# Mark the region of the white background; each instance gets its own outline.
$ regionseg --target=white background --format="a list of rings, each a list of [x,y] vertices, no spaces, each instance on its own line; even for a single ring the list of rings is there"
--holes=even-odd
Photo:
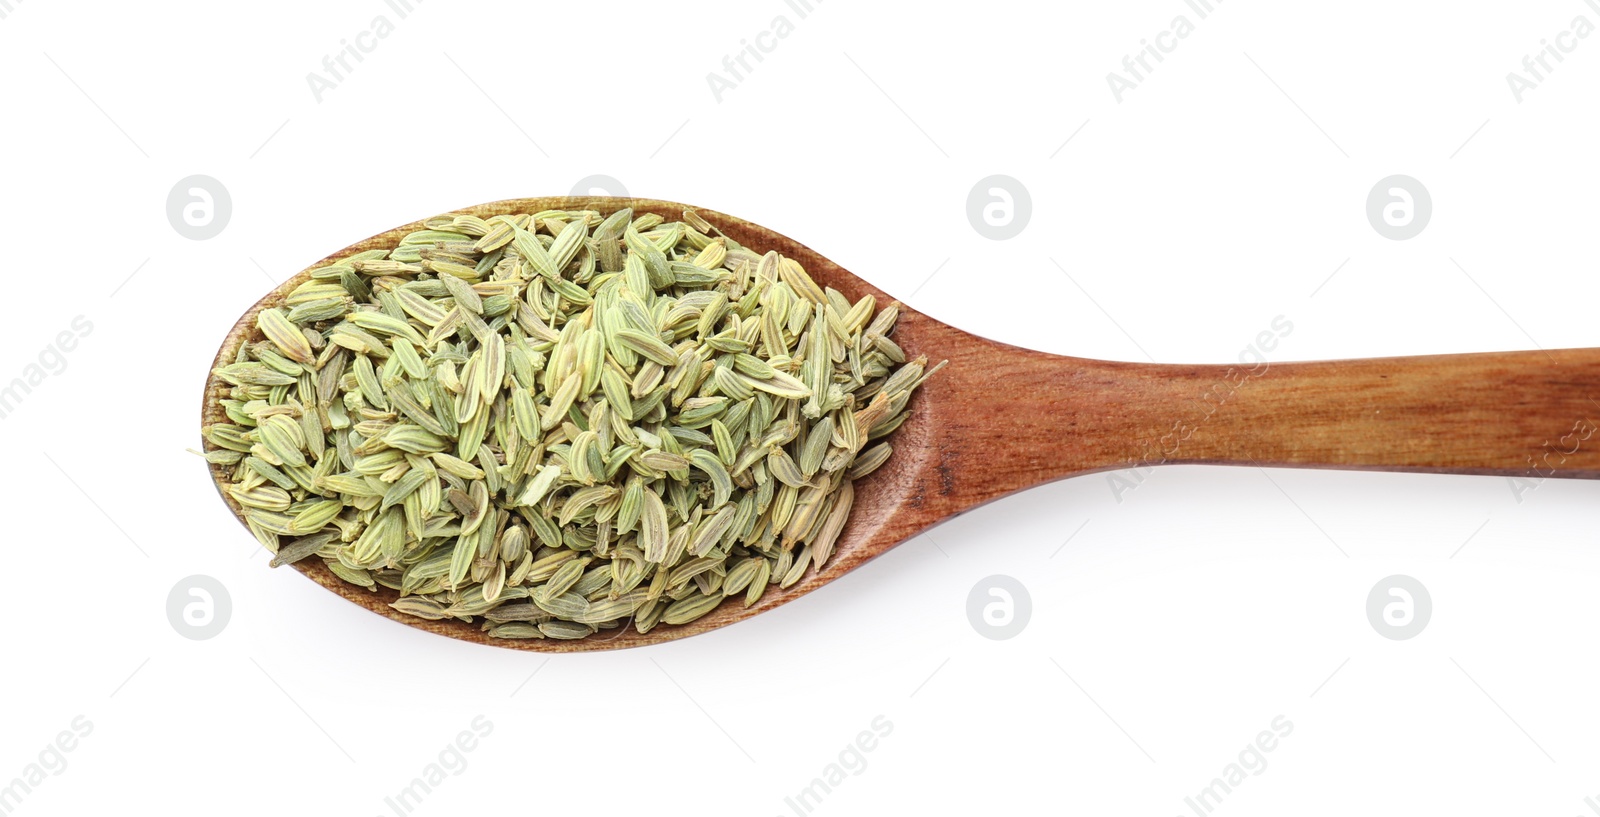
[[[1273,361],[1600,345],[1593,319],[1600,36],[1590,36],[1518,103],[1505,75],[1590,8],[1577,0],[1508,5],[1225,2],[1204,22],[1182,3],[916,5],[828,0],[802,21],[785,3],[423,3],[404,21],[380,1],[84,4],[11,0],[0,29],[0,217],[7,229],[0,384],[18,376],[80,314],[95,327],[67,362],[3,420],[6,608],[0,785],[21,774],[79,714],[94,728],[15,813],[376,814],[480,714],[495,728],[415,812],[794,814],[786,804],[881,714],[894,728],[814,814],[1178,813],[1279,714],[1295,728],[1215,814],[1590,814],[1583,798],[1600,795],[1595,646],[1600,619],[1600,487],[1553,479],[1518,497],[1504,478],[1169,467],[1118,497],[1103,474],[1040,487],[960,517],[802,601],[724,631],[650,649],[556,658],[452,642],[367,614],[267,560],[218,500],[193,446],[206,365],[234,318],[272,285],[353,240],[439,211],[500,198],[568,193],[581,177],[610,174],[631,193],[723,209],[796,237],[927,314],[977,334],[1047,351],[1122,360],[1229,363],[1279,314],[1294,323]],[[1432,592],[1433,620],[1411,641],[1382,639],[1365,617],[1367,591],[1389,574],[1413,575]],[[1433,195],[1433,220],[1411,241],[1379,237],[1364,214],[1369,188],[1396,172],[1419,178]],[[191,173],[220,179],[234,200],[231,224],[209,242],[180,238],[165,217],[168,190]],[[969,189],[989,174],[1013,175],[1032,193],[1031,223],[1008,242],[979,237],[964,215]],[[1032,595],[1033,617],[1018,638],[992,642],[967,622],[967,593],[993,573],[1018,578]],[[191,642],[167,622],[167,592],[195,573],[226,586],[234,614],[220,637]],[[1105,76],[1182,13],[1197,29],[1119,104]],[[718,103],[705,77],[782,13],[795,29]],[[396,30],[318,102],[305,77],[382,14]]]

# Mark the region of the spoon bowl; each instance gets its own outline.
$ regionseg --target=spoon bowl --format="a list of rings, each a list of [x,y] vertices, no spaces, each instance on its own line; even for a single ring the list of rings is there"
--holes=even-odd
[[[885,465],[855,484],[855,503],[831,559],[786,589],[774,584],[748,609],[735,598],[689,624],[657,626],[643,635],[628,625],[575,640],[491,638],[474,624],[452,619],[429,621],[391,609],[399,591],[379,586],[374,592],[342,581],[320,559],[303,559],[291,565],[321,586],[365,608],[413,627],[458,639],[513,649],[553,652],[611,650],[675,640],[739,622],[806,595],[943,520],[1016,491],[1071,476],[1119,468],[1186,463],[1486,474],[1526,478],[1600,476],[1600,350],[1584,349],[1232,366],[1139,364],[1057,356],[980,339],[903,306],[894,339],[909,356],[950,363],[911,398],[909,419],[890,437],[895,451]],[[869,294],[886,304],[893,298],[810,248],[771,229],[707,209],[645,198],[549,197],[494,202],[452,211],[482,217],[553,210],[595,210],[606,216],[624,207],[673,219],[692,208],[735,241],[758,252],[774,250],[799,262],[819,285],[836,289],[853,301]],[[231,363],[243,346],[263,339],[255,324],[258,312],[278,305],[315,270],[361,251],[395,248],[404,235],[424,228],[419,221],[367,238],[305,269],[264,296],[240,317],[218,350],[212,369]],[[222,405],[230,385],[213,374],[205,384],[201,428],[227,421]],[[221,498],[244,525],[244,510],[222,487],[228,479],[226,466],[210,465]]]

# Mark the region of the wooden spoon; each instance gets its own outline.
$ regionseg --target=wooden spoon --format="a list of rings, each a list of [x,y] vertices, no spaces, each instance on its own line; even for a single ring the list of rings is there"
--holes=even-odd
[[[894,338],[907,353],[950,362],[913,397],[911,416],[893,436],[894,454],[886,465],[857,484],[853,510],[830,561],[786,590],[772,585],[752,608],[735,599],[687,625],[659,625],[643,636],[626,626],[578,640],[492,640],[475,625],[456,620],[426,621],[392,610],[395,590],[369,591],[338,579],[319,559],[303,559],[293,567],[332,592],[395,621],[453,638],[516,649],[555,652],[610,650],[669,641],[723,627],[800,598],[947,518],[1017,491],[1072,476],[1144,465],[1189,463],[1575,478],[1600,478],[1600,349],[1580,349],[1230,366],[1134,364],[1050,355],[978,338],[904,307]],[[735,240],[759,252],[774,250],[798,261],[820,285],[833,287],[854,300],[869,293],[886,304],[890,297],[815,251],[770,229],[703,208],[693,208]],[[213,368],[233,361],[242,344],[260,341],[256,313],[278,304],[316,269],[360,251],[397,246],[402,235],[424,228],[420,221],[373,236],[322,260],[270,292],[240,317],[219,350]],[[557,209],[592,209],[607,215],[624,207],[677,220],[687,205],[643,198],[551,197],[494,202],[456,211],[483,217]],[[227,421],[219,402],[230,386],[213,375],[206,384],[201,426]],[[223,491],[224,467],[211,466],[220,494],[243,524],[243,510]]]

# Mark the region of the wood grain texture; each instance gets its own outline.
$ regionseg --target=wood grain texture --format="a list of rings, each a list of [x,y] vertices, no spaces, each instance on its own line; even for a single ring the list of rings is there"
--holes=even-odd
[[[951,362],[913,397],[911,416],[891,439],[896,451],[887,464],[858,484],[854,508],[831,561],[786,590],[774,586],[748,610],[735,599],[689,625],[660,625],[644,636],[625,627],[577,641],[489,639],[477,626],[454,620],[431,622],[404,615],[387,606],[398,596],[392,589],[369,591],[338,580],[317,558],[293,566],[330,591],[388,618],[440,635],[512,649],[559,652],[617,649],[673,640],[725,626],[802,597],[944,519],[1010,493],[1070,476],[1139,465],[1195,463],[1557,477],[1600,478],[1600,350],[1589,349],[1230,366],[1136,364],[1054,356],[977,338],[905,308],[894,337],[907,353]],[[775,250],[800,262],[818,282],[856,299],[869,293],[886,304],[891,298],[801,243],[742,219],[695,207],[731,237],[756,251]],[[404,234],[423,228],[419,221],[376,235],[317,262],[267,295],[243,314],[220,348],[213,368],[233,361],[242,345],[262,340],[254,321],[259,311],[276,305],[317,268],[364,250],[395,247]],[[550,209],[593,209],[608,214],[624,206],[676,220],[686,205],[647,199],[563,197],[500,201],[454,211],[485,217]],[[201,428],[226,420],[220,405],[230,386],[212,375],[205,384]],[[222,490],[225,468],[210,466],[222,498],[243,524],[242,509]]]

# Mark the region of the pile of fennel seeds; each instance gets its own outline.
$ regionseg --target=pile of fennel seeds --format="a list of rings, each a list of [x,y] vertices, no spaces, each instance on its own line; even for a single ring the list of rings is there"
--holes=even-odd
[[[315,555],[347,583],[399,590],[394,609],[425,619],[460,618],[500,638],[577,638],[632,622],[638,631],[695,620],[734,594],[753,605],[773,582],[785,588],[828,560],[852,505],[853,482],[885,463],[913,390],[936,371],[921,357],[908,361],[890,336],[900,308],[819,287],[794,260],[744,249],[689,210],[679,222],[624,210],[607,217],[589,210],[496,216],[440,215],[393,249],[361,253],[324,268],[257,319],[264,341],[244,345],[233,363],[213,372],[232,387],[221,404],[230,421],[206,427],[207,458],[220,467],[251,531],[282,565]]]

